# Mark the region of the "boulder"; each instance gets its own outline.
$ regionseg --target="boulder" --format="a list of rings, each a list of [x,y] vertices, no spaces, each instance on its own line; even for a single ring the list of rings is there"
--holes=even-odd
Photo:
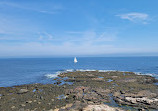
[[[21,94],[26,93],[30,90],[24,89],[20,89],[18,92],[18,94]]]

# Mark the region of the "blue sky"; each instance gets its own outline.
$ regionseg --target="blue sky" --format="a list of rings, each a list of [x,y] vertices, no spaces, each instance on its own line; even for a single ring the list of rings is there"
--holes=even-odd
[[[91,0],[25,0],[0,0],[0,57],[33,57],[76,56],[139,56],[148,55],[153,56],[158,55],[158,12],[157,14],[158,6],[157,8],[158,0]]]

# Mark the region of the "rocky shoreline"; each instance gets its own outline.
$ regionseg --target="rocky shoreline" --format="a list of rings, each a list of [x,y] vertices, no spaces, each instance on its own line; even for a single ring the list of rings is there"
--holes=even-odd
[[[107,71],[108,72],[92,71],[75,71],[73,72],[65,72],[61,73],[58,77],[52,80],[54,84],[31,84],[9,87],[0,87],[0,111],[58,111],[128,111],[137,111],[141,110],[147,111],[149,110],[154,111],[158,110],[158,85],[153,84],[158,82],[158,80],[153,77],[145,75],[136,75],[135,73],[131,72]]]

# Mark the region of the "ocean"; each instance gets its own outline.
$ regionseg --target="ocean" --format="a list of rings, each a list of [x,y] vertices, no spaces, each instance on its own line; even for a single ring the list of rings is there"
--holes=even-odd
[[[56,77],[60,72],[67,71],[79,70],[83,71],[88,70],[99,70],[104,71],[113,70],[126,71],[130,71],[134,72],[153,76],[157,78],[158,78],[158,57],[77,57],[78,61],[78,63],[74,63],[73,61],[74,57],[68,57],[64,58],[18,58],[0,59],[0,87],[6,87],[10,86],[26,84],[37,83],[44,83],[42,84],[52,83],[52,79]]]

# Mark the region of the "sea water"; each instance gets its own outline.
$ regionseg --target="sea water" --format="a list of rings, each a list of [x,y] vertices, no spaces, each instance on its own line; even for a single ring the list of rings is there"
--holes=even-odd
[[[57,77],[57,75],[64,71],[72,71],[77,70],[84,71],[88,70],[92,71],[97,70],[102,71],[102,72],[110,70],[129,71],[135,72],[138,74],[145,74],[153,76],[157,78],[158,78],[158,57],[77,57],[78,63],[73,62],[74,58],[72,57],[67,57],[65,58],[18,58],[0,59],[0,87],[4,87],[18,85],[36,83],[41,83],[45,84],[48,83],[52,83],[53,78]]]

